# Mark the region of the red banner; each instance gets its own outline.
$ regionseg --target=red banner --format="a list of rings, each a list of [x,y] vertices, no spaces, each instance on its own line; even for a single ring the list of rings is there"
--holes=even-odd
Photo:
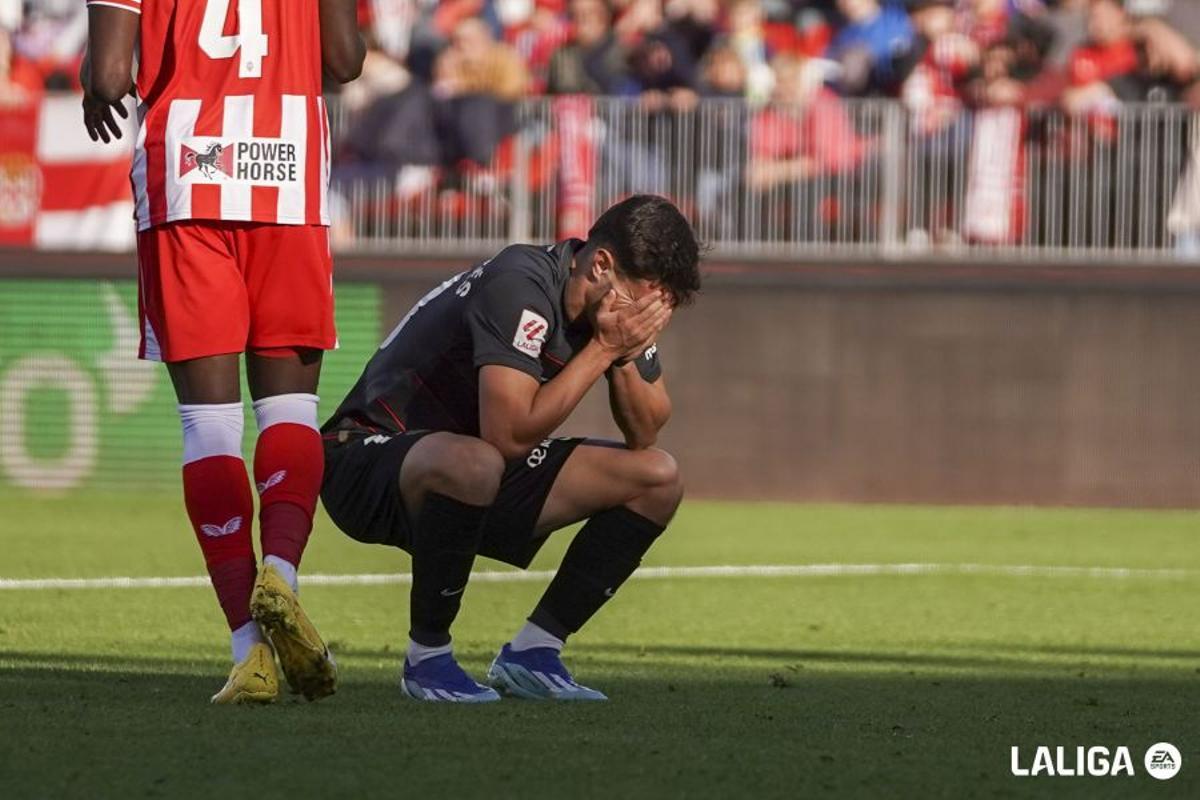
[[[0,245],[28,245],[33,242],[34,226],[40,208],[44,186],[44,178],[36,159],[36,147],[38,131],[39,106],[36,102],[7,108],[0,115]]]
[[[983,109],[976,113],[974,131],[967,182],[966,203],[964,215],[964,233],[970,242],[991,244],[1019,244],[1025,229],[1025,152],[1024,147],[1025,121],[1024,112],[1014,108]]]
[[[574,237],[585,238],[594,218],[593,203],[596,187],[597,159],[595,136],[593,130],[593,106],[591,98],[584,96],[569,96],[555,98],[552,110],[559,139],[559,188],[557,210],[558,239]]]
[[[120,250],[131,249],[134,242],[133,201],[128,175],[135,132],[132,121],[123,122],[124,138],[108,144],[92,142],[83,127],[79,96],[49,95],[41,101],[0,111],[0,244],[32,246],[44,249],[91,249]]]

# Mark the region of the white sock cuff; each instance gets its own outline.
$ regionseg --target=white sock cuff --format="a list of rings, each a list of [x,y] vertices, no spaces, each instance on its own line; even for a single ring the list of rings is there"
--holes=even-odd
[[[452,643],[436,647],[430,647],[422,645],[410,639],[406,657],[409,664],[414,666],[429,658],[452,653]]]
[[[318,418],[318,408],[319,396],[314,394],[290,393],[263,398],[253,402],[253,406],[258,429],[260,433],[273,425],[281,423],[290,423],[306,426],[319,431]]]
[[[239,663],[247,657],[251,648],[255,644],[265,642],[257,622],[251,621],[231,632],[231,648],[234,664]]]
[[[297,569],[295,565],[278,556],[272,555],[266,555],[263,560],[264,566],[269,565],[274,566],[288,583],[294,593],[298,593],[299,589]]]
[[[178,411],[181,419],[183,435],[183,463],[188,464],[208,457],[223,456],[242,457],[242,438],[244,426],[243,404],[238,402],[222,404],[179,404]]]
[[[560,652],[564,646],[564,641],[556,637],[533,622],[527,621],[510,643],[511,648],[518,652],[530,649],[541,648],[551,648]]]

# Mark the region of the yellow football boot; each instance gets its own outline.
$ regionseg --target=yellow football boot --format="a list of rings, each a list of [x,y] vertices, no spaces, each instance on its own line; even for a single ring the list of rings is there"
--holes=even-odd
[[[278,682],[274,656],[269,646],[263,642],[252,646],[246,658],[233,666],[229,677],[223,688],[210,699],[212,704],[241,704],[270,703],[275,701],[278,695]]]
[[[295,594],[286,580],[272,565],[266,565],[260,570],[251,599],[250,608],[253,618],[259,623],[274,649],[292,692],[302,694],[311,701],[333,694],[336,690],[337,670],[335,661],[312,623],[301,607]]]

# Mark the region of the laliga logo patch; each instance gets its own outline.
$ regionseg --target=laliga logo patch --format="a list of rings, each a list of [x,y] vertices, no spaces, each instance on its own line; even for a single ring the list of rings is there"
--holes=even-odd
[[[540,315],[526,308],[523,312],[518,324],[513,341],[513,346],[518,350],[535,358],[540,356],[545,341],[549,323]]]
[[[201,527],[202,532],[207,536],[217,538],[233,534],[237,532],[241,529],[243,520],[241,516],[235,516],[227,521],[224,525],[219,526],[212,524],[203,524]]]

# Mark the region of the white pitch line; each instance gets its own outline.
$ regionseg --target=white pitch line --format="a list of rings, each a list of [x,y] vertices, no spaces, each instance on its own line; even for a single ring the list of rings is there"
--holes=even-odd
[[[832,564],[686,566],[644,567],[637,570],[632,577],[638,579],[710,578],[965,575],[1019,577],[1178,580],[1200,578],[1200,570],[1106,567],[1018,565],[998,565],[967,563]],[[0,590],[128,589],[194,587],[209,586],[207,576],[182,576],[178,577],[131,577],[0,579]],[[350,586],[404,584],[411,583],[412,573],[375,573],[371,574],[315,574],[302,576],[304,586]],[[477,583],[538,582],[553,578],[554,570],[534,571],[484,571],[473,573],[471,580]]]

